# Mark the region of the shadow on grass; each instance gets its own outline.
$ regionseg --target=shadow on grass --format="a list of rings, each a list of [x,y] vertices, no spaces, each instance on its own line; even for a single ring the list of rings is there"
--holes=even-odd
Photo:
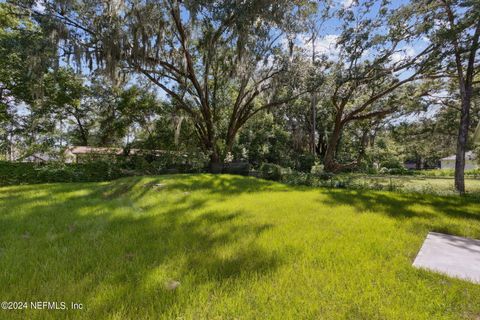
[[[288,186],[269,181],[259,179],[251,177],[247,177],[232,175],[222,175],[196,174],[190,175],[178,174],[176,175],[170,175],[142,177],[135,177],[119,179],[98,188],[97,192],[101,193],[104,199],[110,200],[126,196],[134,200],[140,199],[149,192],[175,192],[182,193],[186,196],[193,192],[197,192],[224,197],[236,196],[243,193],[251,193],[265,191],[284,191],[289,190]],[[189,197],[184,197],[178,200],[180,202]]]
[[[62,285],[58,282],[65,278],[80,288],[88,288],[89,299],[97,302],[88,309],[93,314],[107,313],[134,296],[137,301],[156,299],[160,303],[155,303],[158,314],[168,313],[171,306],[176,303],[177,291],[168,290],[163,282],[173,278],[188,288],[214,282],[216,287],[241,277],[260,276],[274,271],[282,262],[278,255],[257,245],[255,240],[273,225],[253,222],[245,211],[221,212],[207,207],[208,197],[189,197],[180,193],[186,190],[230,196],[243,192],[253,192],[270,187],[271,183],[231,176],[217,177],[184,176],[174,179],[170,176],[147,178],[138,177],[118,180],[104,184],[58,184],[12,188],[6,189],[5,203],[0,203],[0,241],[14,241],[17,248],[28,250],[30,256],[21,255],[15,258],[17,253],[3,250],[4,254],[11,255],[12,259],[0,260],[0,267],[4,272],[0,293],[2,297],[10,292],[24,292],[22,298],[40,299],[29,295],[31,283],[54,288]],[[162,192],[167,189],[179,193],[180,197],[166,199],[149,197],[150,202],[146,206],[141,202],[148,192]],[[167,269],[164,275],[156,278],[162,280],[147,291],[144,287],[149,281],[148,276],[155,273],[158,268]],[[25,261],[45,261],[49,270],[40,276],[31,264],[24,264]],[[112,288],[116,292],[109,297],[97,298],[105,288]],[[17,276],[15,283],[5,283],[5,279],[10,279]]]
[[[182,175],[180,176],[176,176],[171,183],[167,182],[173,177],[169,176],[166,180],[167,186],[169,190],[193,191],[200,191],[224,195],[238,195],[244,193],[251,193],[265,191],[275,191],[288,190],[290,187],[270,181],[259,179],[252,177],[248,177],[233,175]]]
[[[401,221],[407,220],[411,222],[408,227],[412,233],[425,235],[429,231],[433,231],[452,235],[480,237],[480,202],[477,198],[454,196],[442,196],[407,193],[403,193],[360,190],[355,190],[323,189],[322,194],[327,195],[327,198],[318,201],[333,207],[342,205],[353,206],[358,213],[371,212],[383,214]],[[465,234],[465,229],[461,227],[458,223],[447,218],[459,219],[471,223],[470,234]]]
[[[321,201],[329,205],[347,205],[354,206],[358,212],[374,211],[384,213],[395,218],[409,218],[414,217],[433,218],[439,215],[450,216],[456,218],[465,219],[480,220],[480,213],[478,209],[474,212],[464,210],[465,204],[474,202],[474,200],[457,196],[440,196],[406,193],[384,192],[375,191],[351,190],[325,189],[323,193],[327,195],[329,199]],[[430,209],[428,210],[420,210],[413,207],[417,205]],[[480,206],[480,202],[476,201]]]
[[[316,190],[304,187],[291,187],[258,179],[233,176],[177,175],[178,176],[136,177],[99,184],[58,184],[3,188],[0,203],[0,250],[2,254],[0,261],[0,296],[15,299],[47,299],[38,295],[53,292],[59,294],[66,278],[70,284],[66,286],[91,304],[88,311],[93,315],[105,315],[125,304],[130,308],[148,302],[159,316],[170,315],[172,306],[182,301],[182,290],[192,290],[204,286],[229,290],[236,286],[224,285],[242,279],[247,281],[270,275],[284,263],[278,254],[258,245],[258,237],[272,228],[271,224],[255,222],[245,210],[219,211],[210,207],[210,202],[250,192]],[[344,205],[352,206],[359,212],[372,211],[388,215],[399,220],[417,218],[420,230],[431,229],[435,216],[447,216],[479,222],[480,218],[479,210],[466,211],[467,198],[445,197],[383,192],[328,189],[317,189],[323,196],[321,202],[332,207]],[[164,282],[170,279],[181,282],[179,289],[169,291]],[[448,233],[453,233],[455,226],[446,226]],[[7,296],[10,291],[22,296]],[[426,206],[425,210],[419,208],[413,205]],[[105,296],[105,290],[112,293]]]

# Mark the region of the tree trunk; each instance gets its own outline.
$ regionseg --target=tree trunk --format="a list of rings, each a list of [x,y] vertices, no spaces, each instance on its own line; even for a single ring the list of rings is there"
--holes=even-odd
[[[464,170],[465,166],[465,155],[467,144],[468,130],[469,126],[471,94],[471,89],[466,87],[462,96],[462,102],[460,122],[458,137],[457,142],[457,146],[455,168],[455,188],[460,194],[464,194],[465,192]]]
[[[88,136],[85,129],[84,128],[80,120],[81,119],[76,118],[80,133],[81,137],[82,143],[84,146],[88,146]]]
[[[316,154],[316,143],[315,139],[316,133],[316,97],[315,93],[312,93],[311,100],[311,110],[312,122],[312,126],[310,134],[310,150],[313,156],[317,155]]]
[[[225,154],[227,154],[232,151],[236,136],[240,128],[241,124],[237,123],[235,123],[228,128],[226,140]]]
[[[343,127],[343,124],[340,117],[338,115],[335,120],[334,130],[333,131],[328,143],[327,149],[325,153],[324,163],[324,167],[326,171],[331,172],[336,172],[338,169],[338,165],[335,160],[335,158],[337,147],[340,137],[341,132]]]
[[[174,122],[175,129],[174,140],[174,145],[177,146],[179,145],[181,130],[182,123],[184,119],[183,115],[178,117],[175,117]]]
[[[320,134],[317,142],[316,149],[316,153],[319,158],[324,159],[327,147],[325,141],[324,143],[324,138],[323,134]]]
[[[365,157],[367,148],[368,148],[369,136],[369,128],[362,133],[362,134],[360,146],[357,158],[357,163],[361,163],[359,162]]]
[[[213,148],[211,155],[210,153],[210,158],[209,169],[210,173],[218,174],[222,173],[223,168],[223,164],[220,158],[218,151],[216,148]]]
[[[315,92],[311,92],[311,108],[312,124],[310,140],[310,150],[313,156],[317,155],[316,154],[316,143],[315,139],[316,131],[316,107],[317,101]],[[313,29],[312,36],[312,66],[316,65],[315,64],[315,43],[317,34],[315,29]]]

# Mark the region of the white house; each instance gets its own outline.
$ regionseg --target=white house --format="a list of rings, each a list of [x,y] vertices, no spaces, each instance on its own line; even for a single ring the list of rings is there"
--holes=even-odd
[[[473,140],[475,144],[480,145],[480,123],[479,123],[476,129]]]
[[[480,168],[477,159],[475,155],[472,151],[468,151],[465,155],[465,170],[476,169]],[[446,157],[441,159],[441,169],[454,169],[455,167],[456,155],[451,155],[453,156]]]

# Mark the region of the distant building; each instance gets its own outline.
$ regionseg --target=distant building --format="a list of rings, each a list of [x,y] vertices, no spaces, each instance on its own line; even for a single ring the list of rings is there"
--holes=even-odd
[[[163,154],[167,154],[176,153],[171,151],[159,150],[133,149],[126,150],[122,148],[108,147],[100,147],[78,146],[74,146],[66,149],[64,153],[65,163],[73,163],[82,162],[87,160],[98,159],[105,159],[114,158],[122,156],[151,155],[159,156]]]
[[[475,155],[472,151],[468,151],[465,155],[465,170],[476,169],[480,167],[478,163],[477,159]],[[454,169],[455,167],[456,155],[452,155],[441,159],[441,169]]]
[[[474,144],[480,145],[480,123],[479,123],[476,129],[473,140]]]
[[[25,162],[38,163],[43,163],[48,162],[53,160],[53,159],[50,155],[41,153],[35,153],[30,155],[17,159],[17,161]]]

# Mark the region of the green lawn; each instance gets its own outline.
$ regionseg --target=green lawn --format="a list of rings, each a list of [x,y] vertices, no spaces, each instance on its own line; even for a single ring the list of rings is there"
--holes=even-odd
[[[83,303],[83,310],[55,311],[38,310],[18,311],[0,311],[0,319],[47,319],[51,318],[92,319],[431,319],[478,319],[480,315],[480,286],[413,268],[411,264],[428,231],[438,231],[480,239],[480,203],[467,198],[382,192],[290,187],[266,181],[234,176],[176,175],[158,177],[130,178],[104,183],[30,185],[0,188],[0,301],[61,301]],[[174,280],[181,284],[175,289],[171,289]]]

